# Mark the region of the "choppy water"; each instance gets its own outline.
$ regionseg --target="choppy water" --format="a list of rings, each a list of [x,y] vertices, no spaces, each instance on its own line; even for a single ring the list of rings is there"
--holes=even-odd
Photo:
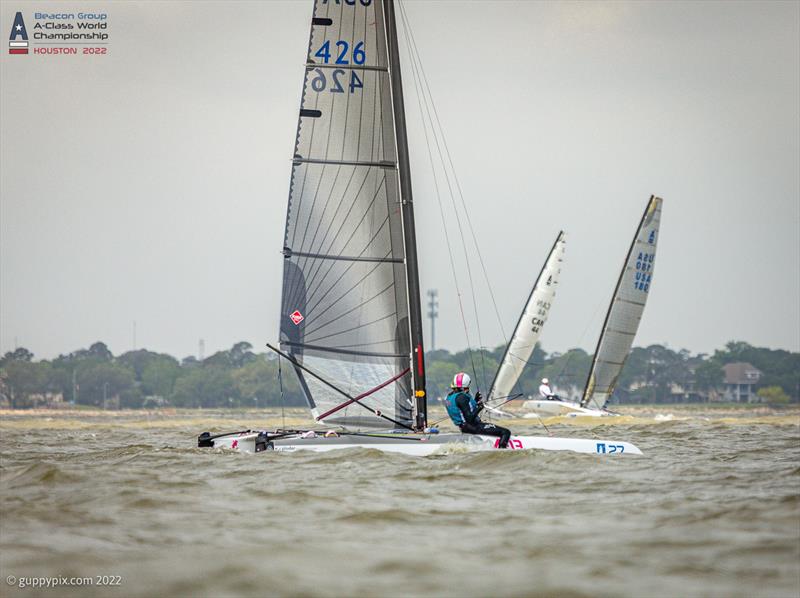
[[[556,435],[603,436],[633,441],[646,456],[616,459],[566,453],[500,451],[419,458],[361,450],[316,454],[309,453],[248,455],[193,448],[196,435],[205,429],[224,430],[281,423],[267,413],[210,416],[202,412],[153,415],[92,414],[75,417],[5,414],[0,421],[0,596],[102,596],[425,595],[464,596],[546,595],[583,596],[797,596],[800,592],[800,413],[760,413],[755,416],[665,409],[666,417],[647,412],[602,422],[546,420]],[[41,589],[7,585],[7,578],[121,576],[119,586]],[[541,434],[536,420],[518,420],[510,426],[518,433]]]

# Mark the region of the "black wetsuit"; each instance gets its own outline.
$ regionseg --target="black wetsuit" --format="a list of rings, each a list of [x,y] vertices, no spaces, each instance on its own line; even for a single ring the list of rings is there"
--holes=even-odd
[[[454,403],[463,418],[463,422],[457,424],[462,432],[468,434],[476,434],[499,437],[500,441],[498,447],[501,448],[507,448],[511,433],[507,428],[488,423],[482,422],[479,417],[479,413],[483,408],[483,403],[477,403],[473,397],[467,392],[462,391],[458,392],[454,391],[447,398]]]

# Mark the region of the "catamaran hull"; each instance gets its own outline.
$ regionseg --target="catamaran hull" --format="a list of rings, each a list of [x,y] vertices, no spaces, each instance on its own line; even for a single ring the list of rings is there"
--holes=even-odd
[[[606,411],[582,407],[575,403],[558,400],[531,400],[523,403],[523,408],[536,412],[524,417],[536,417],[536,415],[552,417],[561,416],[575,417],[579,416],[598,417],[604,417],[614,415]]]
[[[397,435],[396,439],[388,435],[344,435],[333,437],[318,436],[311,438],[294,437],[271,440],[262,432],[245,432],[215,437],[211,446],[251,453],[266,451],[291,452],[303,450],[318,452],[344,449],[365,448],[414,456],[494,450],[498,448],[498,439],[494,437],[475,435],[449,434],[429,435]],[[569,451],[578,453],[608,455],[642,455],[641,451],[634,445],[625,441],[547,437],[512,436],[508,448],[514,450],[530,450]]]

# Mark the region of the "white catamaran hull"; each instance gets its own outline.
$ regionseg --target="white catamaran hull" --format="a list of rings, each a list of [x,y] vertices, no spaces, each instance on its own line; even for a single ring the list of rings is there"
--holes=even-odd
[[[496,450],[498,438],[486,436],[455,434],[423,435],[406,434],[360,435],[346,434],[334,437],[319,436],[310,438],[295,437],[270,440],[260,432],[241,432],[213,438],[213,447],[237,450],[241,452],[260,452],[266,450],[289,452],[304,450],[319,452],[343,449],[364,448],[416,456],[424,456],[451,452]],[[625,441],[588,439],[521,436],[512,436],[508,448],[515,450],[533,449],[607,455],[642,455],[641,451],[634,445]]]
[[[534,411],[536,413],[525,415],[526,418],[541,416],[555,417],[559,416],[576,417],[580,416],[597,417],[611,416],[613,414],[604,410],[581,407],[579,404],[566,401],[556,400],[531,400],[523,403],[523,408]]]

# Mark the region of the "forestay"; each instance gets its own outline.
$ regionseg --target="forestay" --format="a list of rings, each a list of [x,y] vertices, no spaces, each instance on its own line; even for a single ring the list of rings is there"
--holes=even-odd
[[[284,248],[284,268],[280,331],[281,348],[310,370],[355,398],[400,375],[399,379],[361,400],[374,410],[407,426],[412,420],[407,282],[397,163],[397,153],[382,2],[377,0],[315,1],[292,169]],[[387,422],[354,402],[340,408],[346,398],[295,367],[303,391],[314,416],[325,423],[361,427],[387,427]]]
[[[629,251],[609,308],[598,343],[581,403],[581,407],[603,408],[614,389],[636,335],[652,282],[662,206],[662,198],[651,196]]]
[[[489,393],[489,399],[510,396],[534,349],[548,316],[556,292],[565,250],[565,239],[561,230],[538,276],[503,357]]]

